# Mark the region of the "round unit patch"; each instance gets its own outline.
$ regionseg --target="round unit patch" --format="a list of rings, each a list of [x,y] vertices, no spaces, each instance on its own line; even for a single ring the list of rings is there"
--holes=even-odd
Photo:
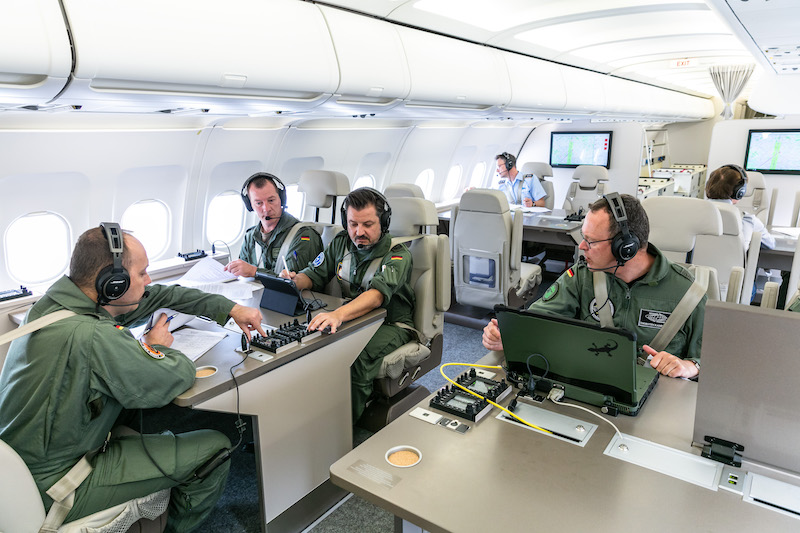
[[[312,263],[312,266],[317,267],[318,267],[323,263],[324,259],[324,252],[320,252],[315,258]]]
[[[543,301],[547,302],[548,301],[555,297],[559,290],[559,286],[558,282],[554,282],[546,291],[543,296]]]
[[[166,356],[164,353],[154,348],[140,339],[140,344],[144,352],[151,357],[155,359],[162,359]]]
[[[597,306],[596,298],[593,298],[589,305],[589,311],[591,315],[595,320],[599,322],[600,320],[598,313],[599,309]],[[614,306],[610,299],[607,299],[603,306],[608,306],[610,309],[612,318],[614,316],[615,310]]]

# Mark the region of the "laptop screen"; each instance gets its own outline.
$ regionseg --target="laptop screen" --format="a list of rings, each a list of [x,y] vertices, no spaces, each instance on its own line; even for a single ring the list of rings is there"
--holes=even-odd
[[[573,319],[551,316],[531,311],[522,311],[497,307],[497,317],[509,370],[526,375],[531,372],[540,377],[547,371],[546,379],[613,397],[618,403],[637,404],[636,385],[636,362],[637,350],[635,333],[618,328],[602,328],[597,325]],[[547,360],[547,365],[542,358],[532,354],[539,354]],[[565,387],[568,397],[570,387]]]

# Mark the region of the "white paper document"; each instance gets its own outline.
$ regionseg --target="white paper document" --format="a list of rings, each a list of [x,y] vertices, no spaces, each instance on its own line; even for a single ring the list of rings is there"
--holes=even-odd
[[[212,348],[228,334],[223,331],[206,331],[189,328],[185,328],[173,333],[174,340],[171,347],[182,352],[191,360],[195,361],[205,353]]]
[[[195,286],[214,283],[218,283],[237,279],[237,277],[231,273],[224,270],[224,266],[213,258],[209,257],[205,257],[199,261],[177,281],[184,286],[197,287]]]

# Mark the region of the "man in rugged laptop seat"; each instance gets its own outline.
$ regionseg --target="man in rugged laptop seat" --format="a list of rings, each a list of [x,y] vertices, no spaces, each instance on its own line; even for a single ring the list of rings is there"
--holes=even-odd
[[[288,272],[282,273],[294,280],[299,289],[312,288],[319,291],[336,275],[343,295],[353,300],[333,311],[317,314],[309,325],[310,330],[329,328],[334,333],[343,322],[359,317],[376,308],[383,307],[387,313],[387,318],[351,366],[351,381],[353,424],[359,419],[373,390],[373,380],[377,377],[382,358],[414,338],[413,319],[415,297],[410,281],[412,270],[412,256],[403,243],[392,246],[392,238],[388,231],[392,210],[383,195],[374,189],[364,187],[353,191],[345,198],[341,208],[341,219],[346,230],[339,233],[325,250],[316,257],[310,266],[298,273]]]
[[[260,172],[249,177],[242,187],[241,196],[247,210],[256,212],[259,219],[258,224],[246,230],[239,258],[230,262],[224,269],[236,275],[254,277],[257,271],[275,275],[285,268],[296,270],[304,268],[323,248],[321,237],[311,226],[304,225],[296,226],[300,221],[286,211],[287,199],[285,186],[280,179],[270,173]],[[281,256],[281,248],[285,249],[282,260]],[[288,238],[288,247],[283,245]]]
[[[634,331],[637,335],[639,347],[652,358],[649,364],[665,376],[690,378],[698,375],[705,302],[706,296],[699,297],[691,312],[671,339],[662,336],[662,349],[656,350],[649,345],[655,342],[658,334],[673,314],[679,314],[676,308],[693,283],[694,278],[685,268],[670,261],[652,244],[648,243],[649,225],[647,215],[638,200],[631,196],[612,193],[591,204],[582,228],[583,239],[579,246],[586,259],[569,269],[550,286],[540,300],[530,304],[530,309],[555,315],[603,323],[604,313],[611,321],[609,325]],[[484,328],[483,343],[488,350],[503,350],[503,345],[495,318]],[[595,277],[602,285],[597,294]]]
[[[166,488],[172,488],[167,527],[170,532],[190,531],[207,517],[224,488],[230,463],[225,462],[201,481],[193,474],[220,450],[231,447],[227,437],[215,431],[201,430],[175,435],[171,433],[112,437],[110,433],[123,409],[161,408],[194,384],[195,364],[179,351],[169,348],[173,341],[163,313],[141,340],[135,339],[128,328],[143,324],[159,307],[206,316],[224,325],[230,315],[246,331],[261,331],[261,313],[257,309],[241,306],[223,297],[179,286],[150,285],[146,250],[134,236],[123,234],[117,224],[105,223],[80,235],[71,259],[69,276],[61,277],[29,311],[26,323],[65,309],[68,316],[13,341],[0,375],[0,437],[21,456],[35,479],[47,510],[54,502],[45,492],[86,456],[94,469],[76,489],[74,504],[66,518],[67,522]]]

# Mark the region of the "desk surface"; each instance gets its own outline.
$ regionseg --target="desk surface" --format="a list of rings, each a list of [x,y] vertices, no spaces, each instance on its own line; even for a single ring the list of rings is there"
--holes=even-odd
[[[769,249],[761,248],[759,255],[758,266],[762,268],[772,268],[789,271],[791,267],[796,247],[798,242],[797,238],[785,234],[770,228],[770,232],[775,239],[776,245],[774,249]]]
[[[800,521],[742,501],[742,497],[725,491],[715,492],[602,454],[614,434],[610,426],[581,411],[547,404],[545,408],[600,425],[584,448],[495,419],[496,409],[463,435],[404,415],[331,466],[331,478],[334,483],[429,531],[517,531],[524,530],[561,531],[798,531]],[[694,382],[672,379],[661,379],[638,417],[620,416],[612,419],[622,432],[686,452],[699,454],[690,447],[697,386]],[[389,448],[403,444],[417,447],[422,453],[422,461],[412,468],[396,468],[387,463],[384,456]],[[373,472],[371,479],[363,475],[364,470]]]
[[[228,330],[223,330],[229,334],[208,352],[195,361],[197,368],[211,365],[218,369],[214,375],[204,378],[198,378],[193,386],[175,399],[174,403],[180,406],[193,406],[233,388],[234,384],[229,369],[241,361],[244,355],[234,350],[241,347],[241,335]],[[274,356],[264,363],[249,357],[233,371],[240,386],[272,370],[330,344],[369,324],[383,320],[386,314],[384,309],[378,308],[358,318],[342,324],[335,334],[326,334],[301,344],[295,348]],[[292,317],[261,308],[265,324],[276,326],[292,321],[296,318],[303,323],[305,316]],[[342,299],[319,293],[313,294],[329,305],[313,314],[334,309],[341,304]],[[254,299],[244,304],[258,307],[258,299]],[[217,331],[222,330],[215,324],[209,326]]]

